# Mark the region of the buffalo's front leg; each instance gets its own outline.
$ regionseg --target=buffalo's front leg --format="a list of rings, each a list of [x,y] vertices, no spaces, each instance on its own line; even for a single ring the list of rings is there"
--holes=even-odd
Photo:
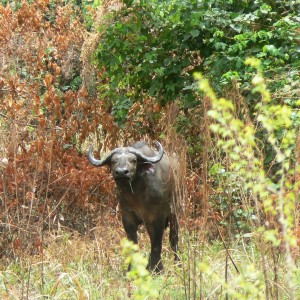
[[[137,222],[135,222],[134,218],[132,218],[126,215],[123,215],[122,218],[123,226],[126,233],[127,239],[131,241],[136,244],[138,244],[138,240],[137,235],[138,226]],[[131,269],[131,264],[129,264],[128,269],[129,272]]]
[[[123,216],[122,219],[124,229],[126,233],[128,239],[136,244],[138,243],[137,232],[138,228],[138,224],[133,220],[132,219],[125,216]]]
[[[148,267],[147,267],[150,271],[154,271],[156,273],[160,273],[163,269],[163,265],[161,261],[162,243],[163,236],[165,224],[165,218],[160,218],[150,223],[146,223],[146,228],[150,237],[151,243],[151,251],[149,259]]]
[[[121,207],[121,213],[123,226],[126,233],[128,239],[136,244],[138,244],[138,239],[137,235],[138,225],[142,224],[142,220],[134,213],[123,208],[122,204]]]

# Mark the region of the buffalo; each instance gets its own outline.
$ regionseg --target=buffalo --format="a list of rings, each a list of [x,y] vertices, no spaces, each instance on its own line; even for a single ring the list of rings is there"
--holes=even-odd
[[[163,265],[161,261],[162,243],[165,228],[169,225],[170,229],[169,238],[171,246],[175,256],[175,261],[179,261],[178,254],[178,222],[176,214],[176,210],[174,173],[170,160],[164,152],[162,145],[158,142],[155,142],[159,152],[153,150],[144,142],[138,142],[129,147],[123,147],[117,148],[112,151],[103,159],[95,159],[93,155],[93,146],[91,146],[88,152],[88,158],[91,164],[98,166],[109,165],[116,184],[119,196],[121,216],[124,228],[128,239],[138,244],[137,231],[139,225],[144,224],[150,237],[151,245],[151,251],[147,268],[151,271],[158,273],[163,270]]]

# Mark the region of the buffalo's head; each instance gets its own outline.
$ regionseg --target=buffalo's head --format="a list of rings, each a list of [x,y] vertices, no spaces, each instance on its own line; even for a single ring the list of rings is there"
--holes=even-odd
[[[117,148],[112,151],[103,159],[99,160],[94,158],[93,153],[93,146],[89,147],[88,156],[90,163],[96,166],[100,166],[109,165],[111,169],[114,178],[117,184],[121,185],[124,183],[132,182],[135,178],[137,174],[150,173],[154,172],[153,164],[158,162],[162,159],[164,151],[162,146],[159,142],[155,142],[159,151],[157,155],[151,156],[145,156],[142,152],[137,149],[133,147],[123,147]]]

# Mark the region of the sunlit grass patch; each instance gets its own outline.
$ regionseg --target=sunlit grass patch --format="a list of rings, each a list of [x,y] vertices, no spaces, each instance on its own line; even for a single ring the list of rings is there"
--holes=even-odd
[[[150,281],[143,282],[143,276],[138,284],[132,277],[128,276],[126,258],[129,254],[122,255],[121,241],[124,237],[119,234],[119,240],[114,243],[108,240],[104,241],[100,236],[92,238],[61,231],[61,235],[49,235],[46,239],[47,245],[42,254],[33,256],[27,255],[16,258],[2,268],[0,275],[0,297],[11,299],[37,299],[41,298],[52,299],[143,299],[136,296],[140,284],[150,285],[152,292],[147,299],[218,299],[228,295],[230,299],[265,299],[265,283],[260,260],[259,249],[250,243],[246,245],[238,242],[226,251],[221,241],[217,240],[210,243],[203,244],[195,239],[195,233],[191,239],[190,232],[183,229],[181,243],[181,266],[175,265],[173,259],[173,254],[166,243],[163,250],[164,272],[159,275],[152,276]],[[286,290],[286,282],[284,261],[278,256],[278,276],[280,299],[289,299]],[[149,254],[149,243],[147,235],[141,234],[141,242],[138,252],[144,266]],[[274,285],[272,258],[268,257],[267,263],[270,269],[269,284]],[[236,265],[238,272],[228,257],[228,252]],[[114,234],[112,228],[107,228],[107,235]],[[135,278],[139,278],[140,273],[136,273]],[[295,280],[299,280],[299,276],[295,276]],[[144,288],[142,295],[148,289]]]

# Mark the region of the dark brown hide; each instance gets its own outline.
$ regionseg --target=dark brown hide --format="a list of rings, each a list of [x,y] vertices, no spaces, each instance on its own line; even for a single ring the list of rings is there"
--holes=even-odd
[[[98,160],[93,157],[91,146],[88,157],[91,163],[98,166],[109,165],[118,188],[123,225],[129,240],[138,243],[137,234],[138,225],[144,223],[151,240],[151,251],[149,259],[148,268],[157,273],[164,269],[161,261],[162,241],[165,227],[170,223],[170,239],[171,247],[175,255],[175,260],[178,260],[177,252],[178,248],[178,224],[176,215],[174,209],[175,200],[174,177],[169,158],[164,154],[161,144],[157,142],[159,152],[154,151],[144,142],[138,142],[130,147],[125,147],[114,149],[104,160]]]

